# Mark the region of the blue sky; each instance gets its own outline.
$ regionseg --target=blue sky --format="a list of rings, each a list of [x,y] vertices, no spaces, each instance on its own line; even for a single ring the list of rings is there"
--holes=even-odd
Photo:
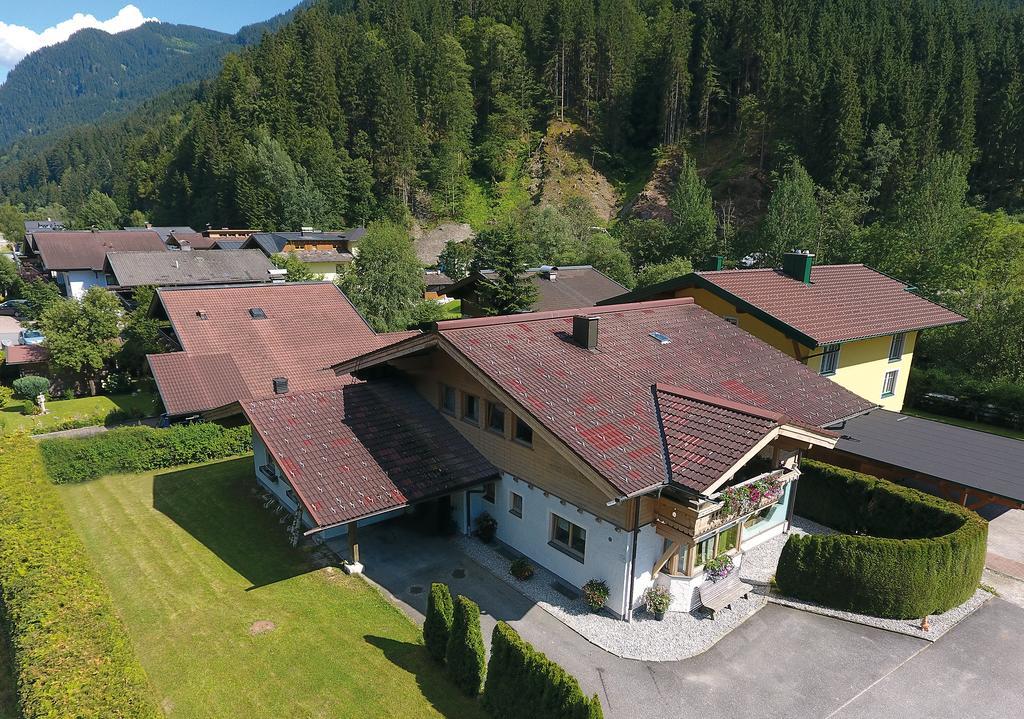
[[[296,5],[299,0],[30,0],[19,2],[4,0],[0,7],[0,83],[4,80],[8,71],[26,54],[40,47],[58,42],[82,27],[100,27],[114,33],[137,26],[146,19],[155,18],[165,22],[195,25],[232,33],[243,26],[269,18]]]

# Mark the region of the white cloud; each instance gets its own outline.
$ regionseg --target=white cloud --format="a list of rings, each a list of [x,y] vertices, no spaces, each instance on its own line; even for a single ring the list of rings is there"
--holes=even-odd
[[[0,22],[0,73],[14,66],[26,55],[40,48],[64,41],[77,31],[87,28],[96,28],[112,34],[136,28],[145,22],[158,20],[155,18],[145,18],[137,6],[129,4],[124,7],[113,17],[107,20],[100,20],[90,14],[77,13],[67,20],[61,22],[38,33],[27,27]]]

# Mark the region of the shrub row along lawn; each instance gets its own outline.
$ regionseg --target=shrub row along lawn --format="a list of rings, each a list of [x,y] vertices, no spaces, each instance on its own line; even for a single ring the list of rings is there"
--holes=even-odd
[[[160,429],[143,426],[121,428],[84,438],[63,438],[46,440],[41,445],[43,457],[49,476],[57,484],[75,483],[93,480],[106,475],[146,471],[241,455],[251,451],[251,429],[248,425],[228,429],[213,423],[199,423]]]
[[[25,719],[60,717],[97,718],[119,717],[124,719],[159,716],[143,670],[138,662],[127,635],[117,617],[106,589],[96,576],[80,539],[75,534],[53,486],[46,479],[36,443],[22,433],[0,440],[0,593],[4,610],[4,628],[9,637],[21,713]],[[0,701],[3,695],[3,679],[0,679]]]
[[[797,494],[796,513],[836,529],[845,534],[805,536],[791,535],[784,548],[777,568],[776,581],[781,592],[838,609],[891,618],[915,618],[944,612],[968,600],[978,588],[985,561],[988,525],[978,514],[942,499],[881,479],[810,460],[801,462],[802,475]]]
[[[19,430],[25,430],[33,434],[37,434],[79,427],[111,424],[154,415],[157,411],[156,399],[152,394],[142,392],[132,395],[105,395],[67,400],[57,400],[46,403],[47,415],[27,415],[23,413],[24,402],[18,401],[0,409],[0,430],[9,433]]]
[[[110,591],[163,708],[172,718],[275,719],[282,717],[484,717],[478,703],[462,696],[428,655],[412,622],[364,581],[332,569],[316,569],[309,552],[289,547],[285,526],[253,496],[253,460],[251,456],[204,465],[102,479],[58,488],[73,521]]]

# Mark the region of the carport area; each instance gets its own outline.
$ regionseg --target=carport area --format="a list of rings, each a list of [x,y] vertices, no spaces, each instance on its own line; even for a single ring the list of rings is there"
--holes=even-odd
[[[480,604],[486,644],[496,620],[509,621],[525,638],[577,677],[585,692],[600,694],[607,718],[671,718],[734,719],[739,716],[772,716],[800,719],[871,717],[946,717],[1001,718],[1019,701],[1020,667],[1024,665],[1024,610],[995,598],[935,643],[770,604],[703,654],[685,661],[657,663],[621,659],[592,645],[507,584],[467,557],[453,540],[419,531],[401,519],[360,529],[362,549],[386,560],[368,563],[365,574],[417,622],[422,622],[431,581],[441,581]],[[348,546],[342,538],[331,542],[344,557]]]

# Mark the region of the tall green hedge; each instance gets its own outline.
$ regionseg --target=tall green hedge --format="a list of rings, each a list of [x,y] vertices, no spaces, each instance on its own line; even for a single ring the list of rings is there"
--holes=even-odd
[[[132,719],[159,717],[144,671],[135,656],[128,635],[115,614],[109,595],[95,574],[81,542],[70,525],[63,505],[46,479],[35,442],[22,433],[0,440],[0,602],[14,661],[21,715],[25,719],[54,719],[61,716],[82,719]]]
[[[248,425],[227,429],[215,423],[179,424],[163,429],[142,426],[122,428],[83,438],[53,439],[44,441],[40,445],[46,469],[52,481],[58,484],[77,483],[92,480],[109,474],[134,473],[239,455],[251,451],[251,429]]]
[[[522,717],[533,719],[596,719],[603,716],[601,704],[598,697],[586,698],[576,679],[557,664],[536,650],[505,622],[499,622],[492,633],[491,653],[483,696],[483,703],[490,715],[496,719],[518,719]]]
[[[423,630],[424,643],[428,651],[437,662],[444,662],[453,621],[453,604],[449,588],[445,583],[432,583],[428,601]]]
[[[783,593],[838,609],[891,618],[915,618],[944,612],[966,601],[977,590],[984,567],[988,524],[976,514],[951,502],[881,479],[805,459],[797,494],[796,513],[846,533],[833,535],[790,536],[782,552],[776,574],[777,585]]]
[[[483,685],[486,668],[485,654],[480,624],[480,613],[478,605],[460,594],[454,601],[453,610],[453,621],[446,652],[446,661],[448,672],[452,680],[467,696],[474,697],[480,694]]]

